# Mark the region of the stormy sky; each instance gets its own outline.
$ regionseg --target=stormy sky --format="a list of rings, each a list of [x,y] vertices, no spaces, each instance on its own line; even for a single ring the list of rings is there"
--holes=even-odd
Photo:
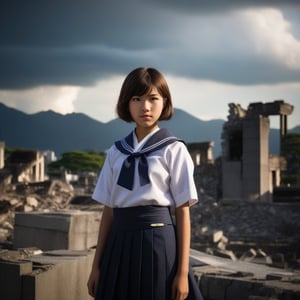
[[[13,1],[0,1],[0,102],[28,113],[51,109],[60,113],[81,112],[101,121],[106,122],[115,117],[114,108],[122,81],[128,72],[139,66],[151,66],[157,68],[164,73],[170,86],[175,107],[183,109],[201,119],[226,118],[229,102],[240,103],[245,109],[250,102],[269,102],[281,99],[295,106],[294,113],[289,119],[289,127],[300,124],[300,110],[298,106],[300,95],[300,2],[296,0],[219,1],[181,0],[131,0],[123,1],[107,0]]]

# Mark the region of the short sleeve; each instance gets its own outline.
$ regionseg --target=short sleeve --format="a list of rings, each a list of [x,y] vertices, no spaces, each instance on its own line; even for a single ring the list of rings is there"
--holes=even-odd
[[[170,151],[168,154],[169,158],[170,178],[170,191],[175,202],[175,206],[178,207],[182,205],[187,202],[189,202],[189,205],[192,206],[198,202],[198,197],[196,188],[194,180],[194,164],[190,155],[184,143],[180,142],[176,142],[169,147]]]
[[[111,151],[108,151],[105,161],[101,170],[94,190],[92,196],[92,198],[98,202],[110,207],[112,207],[111,200],[112,177],[112,168],[110,163]]]

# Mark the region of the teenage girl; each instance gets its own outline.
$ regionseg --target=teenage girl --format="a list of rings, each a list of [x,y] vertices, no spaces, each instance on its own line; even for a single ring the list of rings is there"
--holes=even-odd
[[[92,198],[104,205],[97,245],[92,268],[87,285],[89,294],[97,300],[179,300],[186,299],[201,300],[202,297],[189,264],[190,236],[190,212],[189,207],[198,201],[193,176],[194,165],[185,145],[165,129],[159,129],[158,121],[170,119],[174,113],[170,92],[164,76],[157,69],[140,67],[130,72],[124,80],[120,93],[116,110],[122,120],[135,123],[135,128],[127,137],[115,143],[109,150],[93,194]]]

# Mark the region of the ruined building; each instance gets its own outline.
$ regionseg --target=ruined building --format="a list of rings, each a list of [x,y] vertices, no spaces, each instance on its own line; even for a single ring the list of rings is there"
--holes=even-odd
[[[272,201],[273,188],[280,185],[280,173],[285,167],[285,160],[278,156],[269,156],[269,137],[270,127],[269,116],[274,115],[279,115],[280,119],[280,134],[282,138],[287,132],[287,116],[293,112],[293,106],[282,101],[276,101],[269,103],[250,103],[247,110],[242,108],[239,104],[230,103],[228,121],[224,123],[222,137],[222,183],[223,201],[228,201],[230,202],[243,199],[248,200]]]
[[[5,146],[4,142],[0,142],[0,186],[3,186],[9,184],[23,183],[36,182],[40,182],[45,180],[45,159],[43,153],[37,150],[24,149],[20,149],[13,151],[7,160],[5,160]]]
[[[213,151],[214,141],[209,141],[207,142],[202,142],[188,143],[187,147],[195,166],[194,171],[194,177],[197,190],[201,199],[203,193],[212,198],[216,200],[219,198],[219,167],[216,163],[213,156]]]
[[[200,165],[203,164],[213,163],[214,162],[213,155],[213,150],[214,142],[199,142],[197,143],[189,143],[187,146],[188,149],[194,163],[195,167]]]

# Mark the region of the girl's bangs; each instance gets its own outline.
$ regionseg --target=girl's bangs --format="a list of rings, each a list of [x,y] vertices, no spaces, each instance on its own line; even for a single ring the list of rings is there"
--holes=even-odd
[[[153,86],[153,84],[152,83],[148,83],[145,82],[137,84],[133,87],[132,92],[133,92],[132,94],[137,96],[141,96],[147,94],[152,90]]]

